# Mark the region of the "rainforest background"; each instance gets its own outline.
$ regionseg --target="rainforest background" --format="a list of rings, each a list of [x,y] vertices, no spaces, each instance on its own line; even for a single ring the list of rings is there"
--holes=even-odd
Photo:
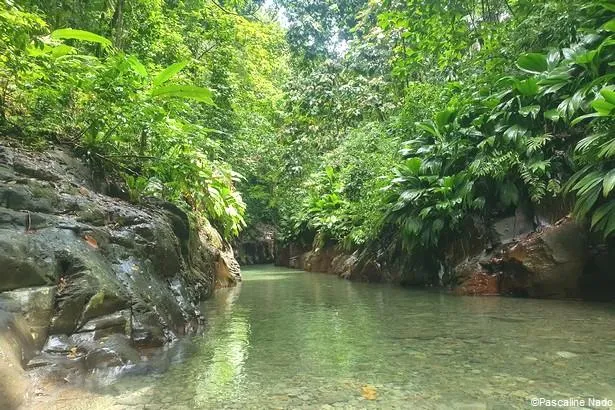
[[[259,224],[274,225],[279,244],[333,245],[380,260],[401,260],[410,268],[416,264],[436,264],[442,256],[443,245],[464,230],[467,220],[500,218],[519,209],[564,204],[602,240],[609,240],[615,231],[615,136],[613,132],[615,101],[615,3],[611,1],[447,0],[322,1],[166,0],[2,0],[0,12],[0,128],[3,136],[40,149],[49,144],[67,144],[117,187],[116,194],[134,202],[153,196],[169,200],[189,211],[197,222],[213,226],[228,241]]]

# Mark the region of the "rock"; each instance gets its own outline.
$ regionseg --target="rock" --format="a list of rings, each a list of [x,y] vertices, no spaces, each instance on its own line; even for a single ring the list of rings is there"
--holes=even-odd
[[[37,286],[51,285],[55,284],[55,268],[52,260],[53,256],[48,251],[44,249],[44,244],[32,235],[27,235],[22,231],[2,230],[0,234],[0,291]]]
[[[457,273],[462,280],[461,284],[454,289],[454,293],[458,295],[481,296],[490,296],[499,295],[499,290],[498,277],[485,271],[481,266],[475,266],[472,262],[456,267]]]
[[[275,229],[273,226],[259,223],[242,232],[233,245],[237,259],[240,265],[265,264],[274,262],[275,256]]]
[[[20,316],[0,310],[0,403],[3,409],[16,409],[23,401],[29,391],[31,390],[30,381],[22,368],[23,362],[29,360],[32,356],[34,351],[34,347],[26,324]]]
[[[501,256],[493,261],[501,271],[500,291],[505,294],[519,294],[534,297],[578,297],[580,293],[579,283],[583,273],[588,254],[587,232],[583,227],[569,218],[564,218],[554,225],[547,227],[542,231],[531,234],[513,246],[504,250]]]
[[[568,359],[577,357],[579,355],[574,353],[566,351],[560,351],[556,352],[557,356]]]
[[[531,233],[534,229],[534,225],[532,220],[520,206],[515,212],[515,215],[497,220],[493,223],[492,227],[494,236],[494,242],[498,244],[506,244],[511,242],[521,236]]]
[[[9,303],[12,307],[11,311],[19,313],[23,316],[33,338],[34,346],[40,348],[47,337],[49,325],[53,310],[56,286],[49,286],[47,287],[24,288],[6,292],[0,293],[0,299]]]
[[[112,333],[124,334],[130,336],[131,333],[130,328],[130,317],[131,315],[129,310],[124,310],[96,318],[89,321],[79,327],[78,332],[100,331],[103,330]]]
[[[140,359],[138,352],[132,347],[128,338],[118,335],[113,335],[101,342],[101,345],[89,350],[85,357],[85,366],[90,370],[99,368],[114,367],[137,363]]]
[[[64,335],[50,335],[42,349],[45,352],[58,354],[67,353],[69,352],[72,346],[70,343],[68,336]]]
[[[89,368],[139,360],[132,346],[153,347],[161,346],[193,328],[201,318],[200,301],[213,293],[217,280],[231,286],[240,280],[239,269],[231,249],[211,226],[199,229],[192,225],[187,214],[176,206],[160,200],[145,201],[138,205],[104,195],[99,189],[108,189],[114,182],[100,180],[68,151],[59,148],[33,154],[19,148],[0,147],[0,308],[25,317],[26,331],[44,352],[30,365],[53,369],[60,377],[71,366],[79,371]],[[58,359],[73,355],[80,356],[83,363]]]

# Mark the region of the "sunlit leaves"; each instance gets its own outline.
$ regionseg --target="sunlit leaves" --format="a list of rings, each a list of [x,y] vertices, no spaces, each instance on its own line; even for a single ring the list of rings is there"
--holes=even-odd
[[[214,103],[211,90],[206,88],[189,85],[168,85],[166,86],[156,87],[152,89],[151,94],[155,97],[162,97],[164,98],[175,97],[196,100],[210,105],[214,105]]]
[[[67,40],[65,39],[83,41],[97,43],[106,48],[111,46],[111,41],[104,37],[94,33],[88,31],[69,28],[55,30],[51,34],[51,38],[61,40]]]
[[[188,60],[179,62],[173,64],[163,70],[153,79],[153,84],[155,88],[160,86],[169,80],[183,69],[184,69],[189,62]]]

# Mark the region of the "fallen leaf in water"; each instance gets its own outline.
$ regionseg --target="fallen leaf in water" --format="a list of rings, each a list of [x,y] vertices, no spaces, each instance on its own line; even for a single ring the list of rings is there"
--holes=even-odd
[[[89,245],[94,248],[98,248],[98,246],[97,242],[93,237],[89,235],[85,235],[84,238],[88,244]]]
[[[70,358],[75,358],[77,355],[77,347],[72,347],[69,352],[67,356]]]
[[[377,393],[376,389],[371,386],[367,385],[366,385],[361,388],[361,396],[367,400],[375,400],[377,395]]]

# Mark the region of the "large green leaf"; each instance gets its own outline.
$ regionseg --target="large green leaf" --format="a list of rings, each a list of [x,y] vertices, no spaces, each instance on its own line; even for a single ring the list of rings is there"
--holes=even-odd
[[[530,116],[532,119],[536,119],[538,114],[539,114],[541,107],[538,105],[532,105],[528,106],[525,106],[520,108],[518,112],[518,113],[524,117],[526,117]]]
[[[607,101],[603,99],[597,99],[592,102],[591,105],[598,113],[601,116],[607,116],[611,114],[615,108],[615,104],[612,104]]]
[[[603,88],[600,92],[600,93],[607,102],[611,104],[615,105],[615,91],[609,88]]]
[[[610,201],[603,205],[598,208],[593,214],[591,224],[591,228],[593,229],[598,227],[601,221],[606,222],[609,218],[610,213],[612,215],[615,211],[615,201]]]
[[[605,176],[603,180],[603,196],[606,198],[615,186],[615,169],[611,169]]]
[[[536,79],[532,78],[528,78],[527,80],[519,81],[515,81],[514,88],[518,90],[522,95],[527,96],[533,96],[537,94],[539,90],[538,84]]]
[[[138,74],[143,77],[147,77],[148,75],[147,69],[145,67],[136,56],[129,56],[127,60],[131,68]]]
[[[212,98],[212,91],[206,88],[189,85],[169,85],[167,86],[157,87],[151,90],[152,96],[165,98],[168,97],[176,97],[196,100],[207,104],[214,105],[215,104]]]
[[[548,68],[547,57],[542,54],[536,53],[529,53],[520,56],[517,63],[518,67],[522,70],[531,73],[540,73],[546,71]]]
[[[88,31],[69,28],[55,30],[51,34],[51,38],[59,40],[60,39],[69,39],[97,43],[101,45],[106,48],[111,46],[111,41],[104,37],[94,33]]]
[[[160,86],[170,79],[185,67],[189,63],[188,59],[180,62],[175,63],[166,68],[162,71],[155,77],[152,84],[156,87]]]

